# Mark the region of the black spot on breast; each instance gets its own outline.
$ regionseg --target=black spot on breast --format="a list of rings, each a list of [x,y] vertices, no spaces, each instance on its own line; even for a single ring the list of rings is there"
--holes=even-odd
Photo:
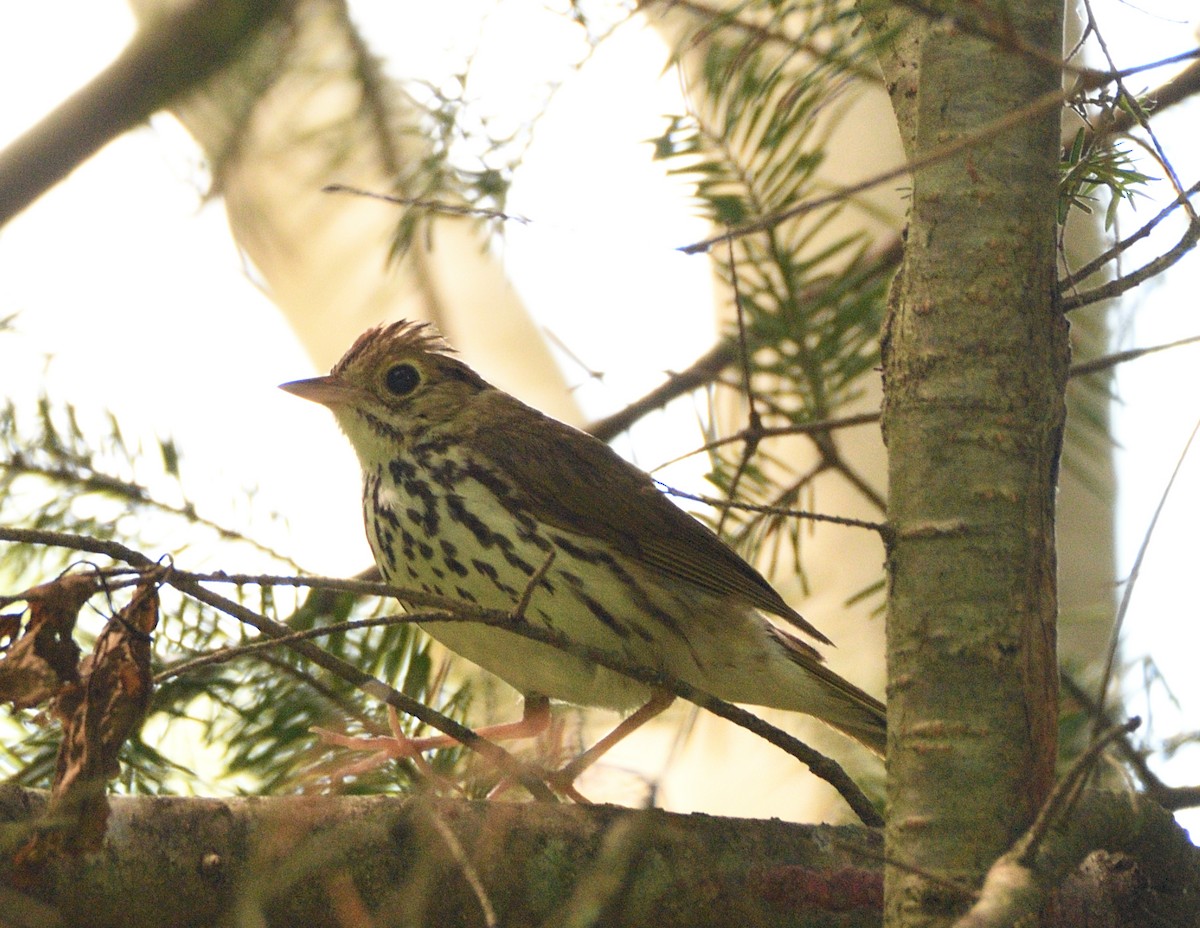
[[[394,534],[381,526],[377,521],[375,527],[375,534],[379,548],[379,552],[391,568],[395,568],[397,562],[394,541]]]
[[[463,498],[456,494],[451,494],[446,497],[447,510],[450,518],[468,529],[482,547],[489,548],[495,543],[497,536],[480,518],[466,508]]]
[[[500,580],[497,570],[493,565],[485,561],[478,559],[473,559],[471,564],[479,574],[486,578],[500,591],[515,598],[518,591],[510,585]]]
[[[599,621],[616,633],[620,638],[628,638],[630,633],[628,628],[623,625],[600,603],[582,590],[576,590],[575,595]]]
[[[389,471],[395,483],[400,484],[407,480],[415,477],[417,472],[414,464],[410,461],[404,458],[394,459],[389,463]]]
[[[494,582],[498,580],[498,573],[495,567],[491,564],[485,561],[478,559],[473,559],[471,563],[474,568],[482,575],[488,579]]]
[[[449,459],[445,459],[429,467],[428,474],[433,481],[444,489],[451,490],[459,481],[459,470],[455,462]]]
[[[535,571],[535,567],[515,552],[513,542],[504,535],[494,535],[495,542],[507,562],[527,576],[531,576]]]
[[[605,551],[594,549],[585,548],[572,542],[567,538],[559,534],[552,535],[553,540],[565,553],[578,560],[591,564],[601,564],[615,568],[616,564],[612,555]]]

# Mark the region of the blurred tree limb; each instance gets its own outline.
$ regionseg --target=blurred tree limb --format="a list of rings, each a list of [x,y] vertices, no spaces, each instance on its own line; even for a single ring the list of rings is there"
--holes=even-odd
[[[291,6],[291,0],[195,0],[180,7],[172,7],[144,24],[114,62],[0,154],[0,226],[5,224],[86,159],[116,137],[139,124],[199,84],[238,56],[246,42]]]

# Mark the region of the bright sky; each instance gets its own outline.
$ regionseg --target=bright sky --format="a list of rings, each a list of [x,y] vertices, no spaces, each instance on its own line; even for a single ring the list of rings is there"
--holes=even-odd
[[[41,390],[76,398],[84,410],[119,409],[128,428],[145,435],[168,432],[184,447],[190,483],[213,518],[236,522],[244,515],[227,508],[239,488],[258,483],[263,508],[287,512],[290,529],[271,539],[317,571],[348,574],[369,562],[359,523],[357,472],[348,448],[312,446],[311,412],[273,386],[311,372],[310,362],[273,307],[243,276],[219,203],[201,204],[195,152],[170,119],[158,120],[112,144],[0,233],[0,318],[16,312],[19,335],[0,335],[0,362],[6,394],[28,403]],[[610,360],[639,339],[676,352],[659,367],[681,366],[710,344],[703,331],[691,337],[665,311],[648,314],[636,296],[652,278],[679,301],[707,300],[708,272],[671,249],[704,233],[676,195],[656,184],[636,143],[662,130],[661,113],[674,108],[669,80],[644,93],[661,64],[653,38],[630,36],[618,54],[597,57],[560,102],[561,115],[540,129],[510,204],[512,211],[536,217],[549,234],[514,229],[504,251],[506,265],[536,316],[568,344],[587,346],[584,362],[620,372]],[[1156,697],[1152,714],[1157,735],[1197,728],[1200,687],[1194,669],[1197,623],[1195,513],[1200,511],[1200,449],[1194,449],[1159,525],[1127,618],[1127,658],[1151,654],[1180,705]],[[116,0],[43,0],[7,6],[0,36],[0,83],[13,89],[0,112],[0,145],[18,134],[103,67],[131,35],[132,19]],[[1188,348],[1129,365],[1121,371],[1117,432],[1122,483],[1119,542],[1122,564],[1128,566],[1200,408],[1200,348]],[[1119,347],[1156,344],[1198,333],[1195,256],[1187,273],[1144,289]],[[1109,34],[1122,37],[1123,65],[1186,48],[1192,33],[1122,4],[1104,4],[1104,15],[1122,17]],[[1162,128],[1185,186],[1198,176],[1194,110],[1165,115]],[[388,28],[415,4],[354,4],[380,36],[425,36],[412,28]],[[650,384],[610,382],[581,396],[592,414],[618,407]],[[511,54],[476,64],[493,70],[492,81],[526,86],[515,67],[537,63]],[[313,494],[308,462],[329,455],[346,474]],[[1191,747],[1172,771],[1177,782],[1200,782],[1200,752]],[[387,52],[415,64],[438,44],[412,40]],[[421,5],[466,22],[479,3]],[[583,113],[593,131],[586,146],[575,142],[584,129],[565,120],[569,112]],[[580,320],[610,318],[608,345]],[[1124,221],[1127,232],[1157,211],[1147,203]],[[621,108],[605,103],[621,81],[628,85]],[[629,223],[629,190],[641,205],[638,223]],[[594,262],[623,269],[621,274],[596,273]],[[434,34],[449,34],[444,22],[429,25]],[[493,17],[489,30],[512,25]],[[1162,79],[1151,75],[1136,90]]]

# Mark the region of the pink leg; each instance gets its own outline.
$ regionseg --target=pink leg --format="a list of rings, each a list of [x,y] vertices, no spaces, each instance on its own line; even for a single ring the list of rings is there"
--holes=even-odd
[[[425,751],[456,746],[461,742],[447,735],[438,735],[417,739],[409,738],[401,732],[395,710],[389,707],[390,737],[354,737],[315,727],[311,729],[325,742],[354,750],[371,750],[373,755],[353,767],[353,773],[361,773],[374,768],[391,759],[413,758],[422,772],[433,773],[420,754]],[[509,740],[538,736],[548,727],[550,720],[549,699],[538,695],[527,695],[524,700],[523,716],[520,721],[484,727],[476,730],[476,734],[491,741]]]
[[[655,690],[646,703],[622,721],[609,733],[566,765],[548,776],[546,781],[551,788],[577,802],[589,803],[574,787],[574,781],[620,741],[663,712],[673,703],[675,696],[669,692]]]

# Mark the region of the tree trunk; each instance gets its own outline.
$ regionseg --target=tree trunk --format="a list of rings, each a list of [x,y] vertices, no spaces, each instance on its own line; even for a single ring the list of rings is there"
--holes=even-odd
[[[888,868],[884,909],[888,925],[950,924],[968,902],[925,874],[977,886],[987,867],[1030,823],[1051,784],[1056,750],[1057,693],[1054,507],[1069,355],[1066,322],[1056,306],[1054,231],[1060,104],[1029,105],[1059,89],[1059,69],[1020,48],[1042,49],[1052,59],[1061,49],[1061,3],[1025,1],[986,7],[992,16],[967,24],[913,22],[885,64],[911,157],[918,158],[976,134],[979,140],[915,170],[905,262],[895,285],[884,341],[884,430],[889,449],[889,821],[886,841],[890,860],[906,864]],[[1004,23],[1008,43],[972,36]],[[998,134],[989,125],[1025,108],[1029,112]],[[900,76],[916,74],[914,102]]]

